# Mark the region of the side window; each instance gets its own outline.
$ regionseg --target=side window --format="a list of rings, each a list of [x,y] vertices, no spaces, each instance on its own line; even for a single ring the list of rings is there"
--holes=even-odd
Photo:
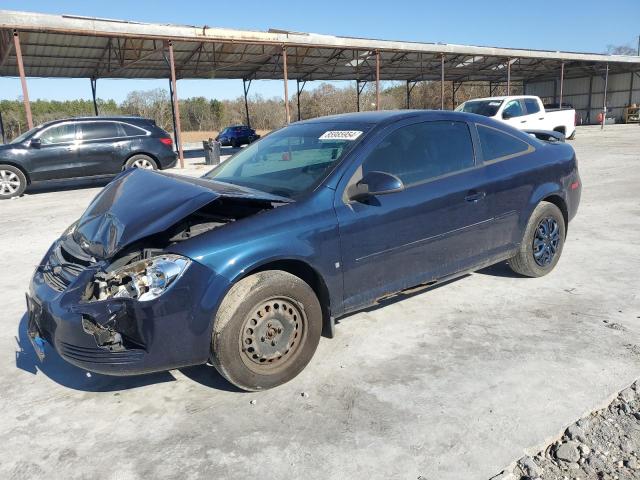
[[[146,135],[146,131],[142,129],[129,124],[123,123],[121,123],[120,126],[124,131],[125,136],[141,136]]]
[[[465,122],[435,121],[415,124],[400,128],[392,132],[376,146],[363,163],[362,171],[363,175],[372,171],[381,171],[397,175],[407,186],[440,176],[474,166],[474,155],[472,141],[468,126]]]
[[[525,106],[528,114],[533,114],[539,112],[540,110],[539,104],[537,100],[532,98],[528,98],[524,99]]]
[[[75,140],[75,124],[69,123],[48,128],[39,138],[42,144],[47,144],[66,143],[71,142]]]
[[[478,124],[477,127],[484,159],[486,161],[503,159],[519,155],[527,152],[533,149],[529,144],[511,135],[490,127]]]
[[[90,140],[114,138],[121,137],[116,123],[112,122],[81,122],[82,136],[83,140]]]
[[[524,112],[521,104],[519,100],[513,100],[508,102],[503,111],[503,119],[518,117],[524,115]]]

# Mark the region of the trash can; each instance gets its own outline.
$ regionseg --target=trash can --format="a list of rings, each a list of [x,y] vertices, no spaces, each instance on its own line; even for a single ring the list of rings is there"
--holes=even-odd
[[[205,154],[205,163],[208,165],[216,165],[220,163],[220,148],[221,144],[213,139],[211,138],[208,140],[203,141],[203,147]]]

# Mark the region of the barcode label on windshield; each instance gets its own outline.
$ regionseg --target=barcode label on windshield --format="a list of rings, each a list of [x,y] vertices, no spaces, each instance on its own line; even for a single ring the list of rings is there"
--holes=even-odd
[[[345,140],[352,141],[358,138],[363,132],[361,131],[355,131],[352,130],[348,131],[328,131],[319,137],[319,140]]]

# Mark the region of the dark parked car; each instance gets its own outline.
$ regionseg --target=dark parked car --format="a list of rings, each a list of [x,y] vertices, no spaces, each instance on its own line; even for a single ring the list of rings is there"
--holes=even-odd
[[[222,146],[231,146],[236,148],[246,144],[250,144],[261,137],[254,130],[247,126],[231,126],[224,129],[215,139],[220,142]]]
[[[29,331],[38,355],[43,355],[45,339],[68,361],[88,370],[115,375],[135,374],[211,362],[227,380],[246,390],[268,389],[294,378],[312,358],[323,329],[332,337],[335,318],[376,303],[380,299],[417,286],[428,286],[504,260],[519,274],[537,278],[552,271],[563,250],[568,224],[578,209],[581,187],[574,150],[563,142],[547,143],[490,118],[457,112],[408,111],[347,114],[300,122],[273,133],[236,154],[203,177],[191,178],[142,170],[127,170],[107,185],[78,220],[52,245],[32,278],[28,295]]]
[[[136,117],[88,117],[53,121],[42,124],[21,135],[8,144],[0,146],[0,200],[21,195],[29,184],[36,182],[84,177],[112,176],[129,167],[152,169],[172,168],[176,162],[176,155],[172,148],[172,140],[168,133],[157,126],[153,120]]]

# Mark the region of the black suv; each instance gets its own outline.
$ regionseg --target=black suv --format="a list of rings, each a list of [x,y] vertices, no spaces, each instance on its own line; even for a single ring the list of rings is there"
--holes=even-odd
[[[165,169],[173,167],[177,163],[171,137],[152,120],[138,117],[85,117],[52,121],[42,124],[21,135],[8,144],[0,146],[0,200],[21,195],[29,184],[43,181],[87,177],[111,176],[127,168]]]

